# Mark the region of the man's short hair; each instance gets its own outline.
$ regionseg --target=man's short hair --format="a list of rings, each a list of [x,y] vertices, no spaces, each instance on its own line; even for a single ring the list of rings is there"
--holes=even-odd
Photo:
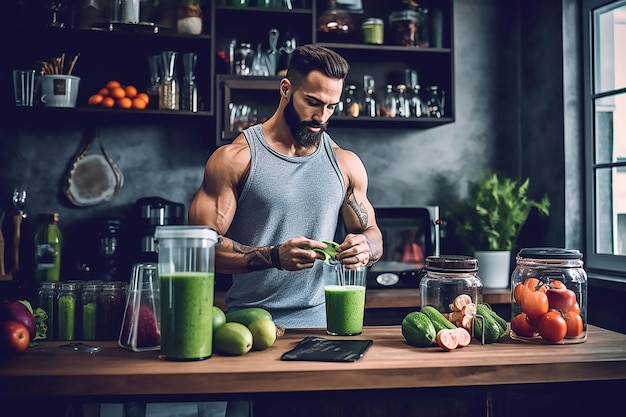
[[[317,45],[308,44],[297,47],[294,51],[290,61],[286,76],[296,89],[311,71],[318,70],[330,78],[345,80],[350,67],[347,61],[339,54],[327,48]]]

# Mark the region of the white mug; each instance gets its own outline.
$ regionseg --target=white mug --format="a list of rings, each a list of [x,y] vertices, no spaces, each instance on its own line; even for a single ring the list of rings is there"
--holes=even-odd
[[[41,101],[47,107],[75,107],[79,88],[80,78],[72,75],[45,75],[40,77],[41,97]]]

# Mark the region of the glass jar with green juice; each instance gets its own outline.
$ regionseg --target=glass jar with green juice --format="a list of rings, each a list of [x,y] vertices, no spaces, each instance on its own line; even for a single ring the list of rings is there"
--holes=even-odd
[[[161,324],[160,356],[165,359],[178,361],[201,360],[209,358],[212,354],[213,333],[212,328],[212,314],[214,299],[214,246],[221,243],[221,237],[212,228],[201,226],[157,226],[155,234],[158,250],[158,269],[160,285],[161,315]]]
[[[76,328],[77,306],[77,297],[76,290],[77,284],[64,282],[60,286],[57,297],[57,325],[57,336],[58,340],[69,341],[76,339]]]

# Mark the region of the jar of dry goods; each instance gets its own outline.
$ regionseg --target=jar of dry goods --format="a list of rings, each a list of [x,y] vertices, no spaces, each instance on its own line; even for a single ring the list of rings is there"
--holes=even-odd
[[[577,250],[554,248],[524,248],[516,255],[516,267],[511,276],[512,299],[511,308],[511,338],[527,342],[567,344],[584,342],[587,337],[587,276],[583,266],[582,253]]]

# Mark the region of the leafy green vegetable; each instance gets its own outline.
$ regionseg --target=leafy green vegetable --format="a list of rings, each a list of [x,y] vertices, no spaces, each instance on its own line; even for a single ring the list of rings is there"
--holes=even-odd
[[[19,300],[22,304],[26,306],[33,315],[35,321],[36,329],[36,334],[34,340],[42,339],[46,339],[47,335],[47,326],[44,321],[48,318],[47,312],[39,307],[33,310],[32,306],[28,300]]]
[[[324,262],[330,265],[332,261],[336,261],[336,256],[339,248],[339,244],[335,242],[323,240],[322,242],[326,244],[327,246],[325,249],[313,248],[313,250],[324,254],[325,258]]]

